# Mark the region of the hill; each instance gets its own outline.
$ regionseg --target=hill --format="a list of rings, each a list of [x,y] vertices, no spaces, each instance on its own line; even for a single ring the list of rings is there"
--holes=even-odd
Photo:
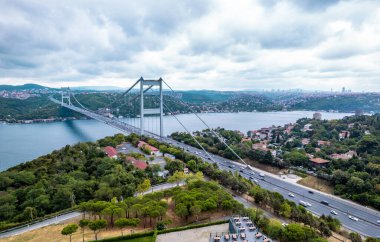
[[[49,89],[54,89],[52,88],[36,84],[30,83],[29,84],[17,85],[0,85],[0,90],[11,91],[31,90]]]

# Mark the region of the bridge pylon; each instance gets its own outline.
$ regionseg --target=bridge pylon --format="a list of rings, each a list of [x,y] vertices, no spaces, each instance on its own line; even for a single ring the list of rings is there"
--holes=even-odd
[[[138,81],[140,85],[140,134],[143,135],[144,133],[144,119],[145,115],[147,115],[158,114],[160,118],[159,117],[160,129],[160,137],[163,137],[163,91],[163,87],[162,89],[163,84],[163,80],[164,79],[160,78],[157,80],[146,80],[141,77]],[[146,92],[154,86],[158,86],[159,92],[159,106],[158,108],[154,108],[146,109],[144,105],[144,93]],[[147,87],[147,89],[143,88]]]
[[[73,105],[71,103],[70,95],[71,97],[71,92],[69,88],[70,87],[62,87],[61,90],[61,105],[65,104],[65,100],[67,100],[67,104],[69,105]]]

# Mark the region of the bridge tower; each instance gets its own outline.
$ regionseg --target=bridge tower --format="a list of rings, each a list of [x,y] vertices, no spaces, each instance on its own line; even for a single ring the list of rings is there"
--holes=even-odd
[[[69,105],[73,105],[71,103],[70,97],[71,95],[70,90],[67,86],[67,88],[63,88],[62,86],[61,91],[61,105],[65,104],[65,100],[67,100],[67,104]]]
[[[140,130],[142,136],[144,133],[144,116],[146,115],[159,114],[160,118],[159,117],[160,137],[163,137],[163,94],[162,89],[163,81],[162,77],[157,80],[146,80],[141,77],[138,81],[140,84]],[[154,108],[146,109],[144,105],[144,93],[146,92],[154,86],[158,86],[159,92],[159,106],[158,108]],[[147,85],[148,88],[144,90],[144,89]]]

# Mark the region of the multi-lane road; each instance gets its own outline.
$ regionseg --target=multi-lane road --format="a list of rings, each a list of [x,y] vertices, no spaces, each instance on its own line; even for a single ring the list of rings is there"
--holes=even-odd
[[[243,176],[248,179],[257,181],[258,185],[268,190],[278,192],[288,199],[293,201],[298,204],[301,200],[312,205],[305,208],[314,214],[319,216],[323,214],[330,215],[339,219],[344,227],[352,231],[357,232],[365,236],[380,238],[380,213],[376,211],[347,200],[342,199],[332,195],[323,193],[285,180],[280,177],[255,168],[251,169],[242,164],[214,155],[207,154],[202,150],[193,147],[180,142],[169,140],[168,142],[191,153],[200,157],[207,162],[216,162],[220,169],[231,171],[233,172],[238,171]],[[332,210],[338,213],[335,215],[331,213]],[[264,178],[259,175],[261,173],[265,174]],[[289,193],[293,193],[294,197],[289,196]],[[359,219],[356,221],[348,216]],[[325,201],[326,203],[322,205],[321,201]]]

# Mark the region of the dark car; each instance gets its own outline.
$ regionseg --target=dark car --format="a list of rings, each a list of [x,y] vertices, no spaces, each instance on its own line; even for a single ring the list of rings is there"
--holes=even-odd
[[[313,194],[314,194],[314,192],[310,190],[309,189],[308,193]]]
[[[320,202],[325,205],[329,205],[329,203],[327,201],[323,200]]]

